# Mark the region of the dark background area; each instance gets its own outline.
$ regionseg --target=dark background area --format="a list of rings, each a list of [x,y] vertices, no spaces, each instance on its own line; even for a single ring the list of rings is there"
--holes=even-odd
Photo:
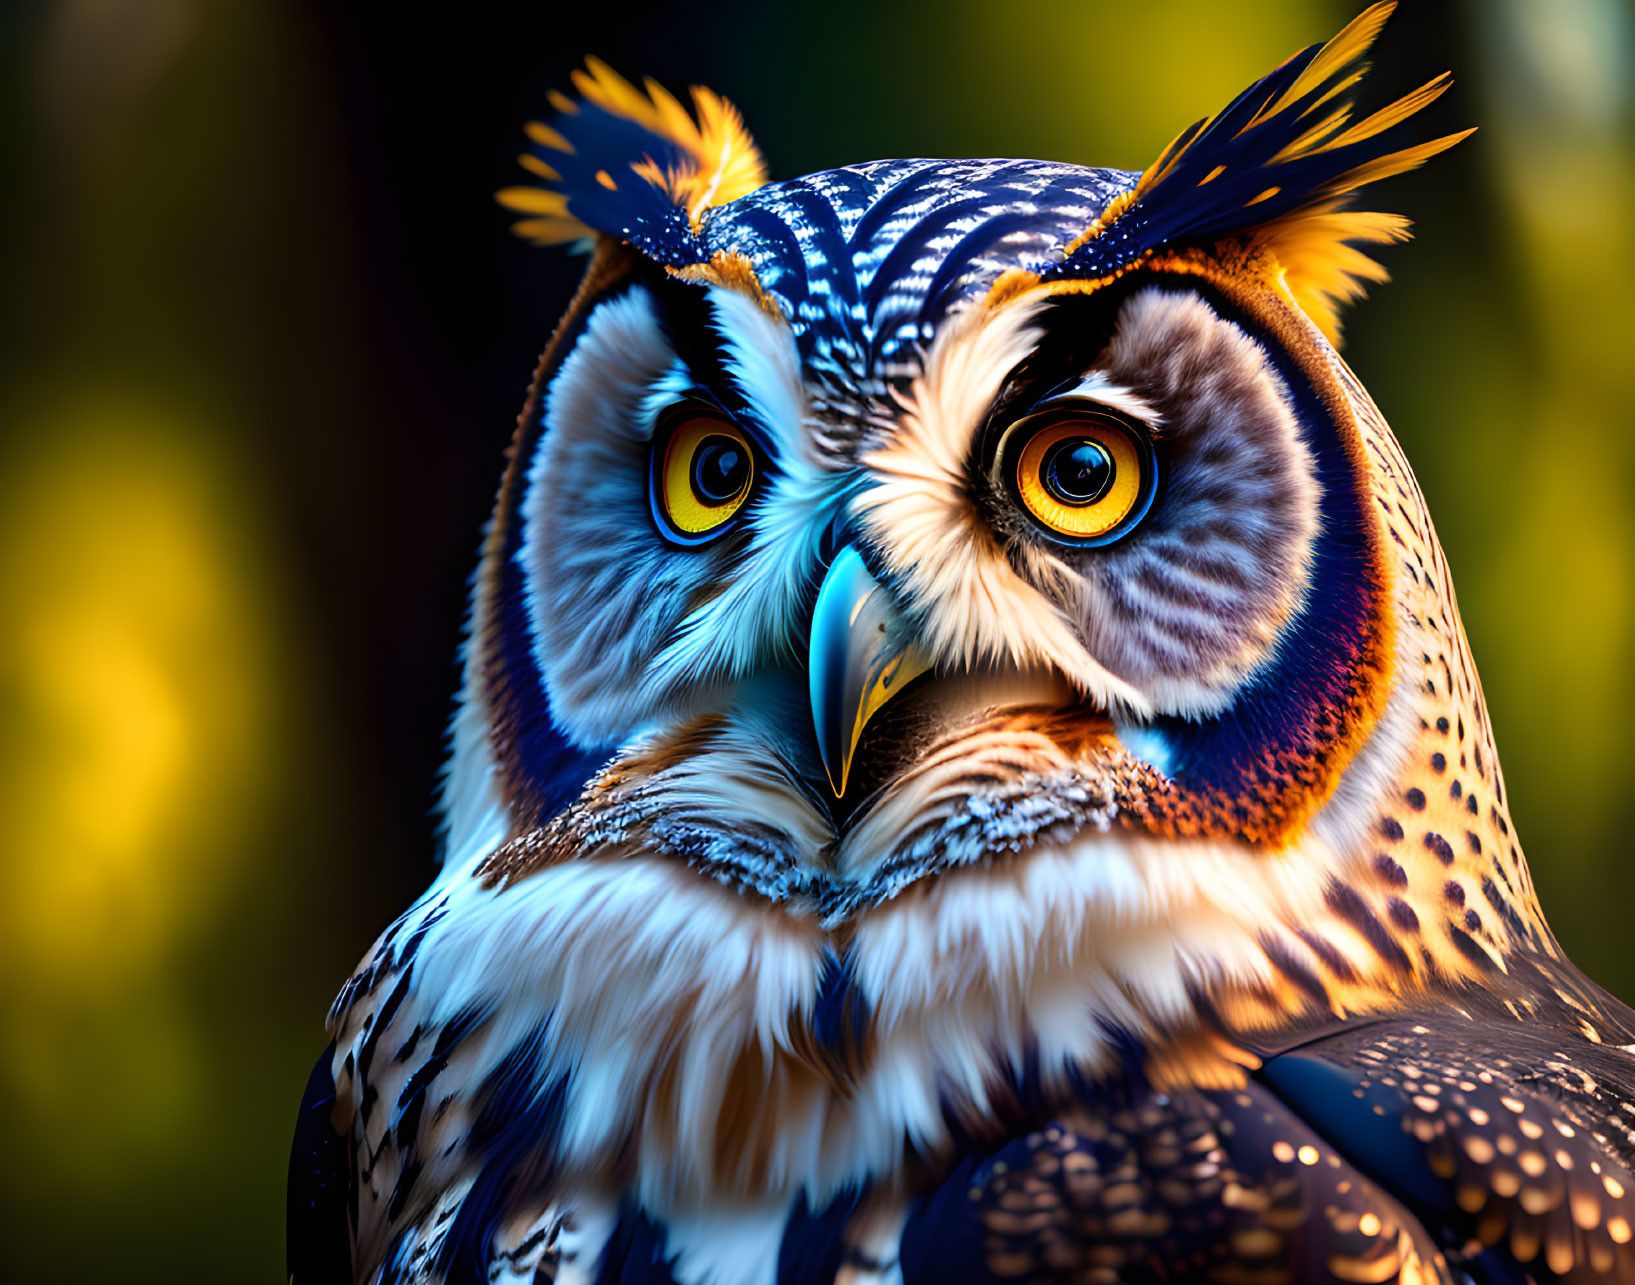
[[[437,845],[433,801],[468,577],[531,368],[583,265],[512,239],[491,191],[519,180],[520,128],[587,52],[671,86],[705,82],[738,102],[778,178],[878,156],[1006,154],[1142,168],[1175,133],[1298,48],[1335,32],[1356,8],[1321,0],[887,3],[422,7],[255,0],[61,0],[0,10],[5,299],[0,326],[0,989],[13,1161],[3,1168],[12,1280],[281,1280],[283,1167],[290,1123],[333,994],[379,930],[430,880]],[[1396,280],[1352,312],[1346,353],[1405,443],[1439,522],[1490,701],[1518,825],[1550,920],[1576,960],[1613,989],[1635,997],[1627,918],[1630,648],[1634,628],[1635,146],[1630,12],[1619,0],[1409,2],[1381,40],[1370,102],[1452,67],[1458,79],[1431,127],[1482,126],[1473,140],[1369,197],[1418,220],[1418,242],[1385,253]]]

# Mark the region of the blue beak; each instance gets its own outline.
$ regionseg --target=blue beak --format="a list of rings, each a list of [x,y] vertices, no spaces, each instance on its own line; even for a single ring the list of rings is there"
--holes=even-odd
[[[872,575],[854,547],[848,544],[836,554],[823,580],[813,612],[809,645],[810,696],[818,747],[835,797],[845,794],[851,764],[867,721],[888,701],[931,664],[920,646],[903,640],[903,630],[888,593]]]

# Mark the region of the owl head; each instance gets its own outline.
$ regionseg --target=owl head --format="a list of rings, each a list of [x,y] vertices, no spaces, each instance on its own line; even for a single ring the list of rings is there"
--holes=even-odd
[[[1005,928],[1036,953],[1096,920],[1095,951],[1126,930],[1129,958],[1107,964],[1130,1023],[1205,994],[1230,1021],[1255,1023],[1303,1006],[1356,1010],[1413,987],[1463,983],[1502,967],[1516,944],[1551,950],[1510,825],[1486,716],[1443,558],[1409,466],[1369,396],[1336,352],[1339,310],[1386,274],[1365,250],[1407,237],[1403,217],[1353,208],[1359,188],[1417,165],[1464,136],[1417,139],[1415,113],[1447,88],[1446,75],[1366,116],[1350,100],[1390,5],[1381,3],[1185,131],[1142,173],[1027,160],[889,160],[772,183],[734,108],[699,88],[689,109],[651,82],[639,90],[593,61],[521,160],[541,184],[502,191],[523,236],[591,251],[585,280],[542,358],[518,428],[479,576],[447,794],[451,866],[500,886],[569,862],[656,858],[845,945],[887,907],[920,904],[943,941]],[[1047,870],[1073,882],[1074,925],[996,915],[993,870],[1037,900]],[[905,928],[897,955],[918,976],[917,940]]]

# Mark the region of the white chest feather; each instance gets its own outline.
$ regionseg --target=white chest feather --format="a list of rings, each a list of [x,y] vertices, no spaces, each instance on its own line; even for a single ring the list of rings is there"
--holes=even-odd
[[[461,1048],[458,1088],[480,1086],[521,1047],[534,1049],[534,1092],[562,1094],[551,1148],[564,1174],[591,1189],[617,1186],[624,1170],[643,1203],[672,1210],[712,1193],[743,1197],[804,1189],[817,1201],[863,1176],[888,1183],[912,1154],[936,1154],[949,1145],[949,1117],[981,1119],[1032,1063],[1046,1085],[1105,1064],[1111,1031],[1145,1034],[1190,1023],[1199,993],[1268,983],[1272,973],[1261,944],[1266,925],[1319,922],[1325,915],[1308,868],[1336,860],[1317,840],[1284,856],[1103,834],[951,872],[863,912],[841,932],[725,888],[666,857],[563,863],[508,887],[485,888],[470,867],[441,881],[396,934],[399,942],[418,936],[411,994],[379,1035],[360,997],[343,1016],[336,1061],[372,1034],[389,1049],[416,1027],[436,1032],[478,1015]],[[843,1021],[821,1010],[851,1003]]]

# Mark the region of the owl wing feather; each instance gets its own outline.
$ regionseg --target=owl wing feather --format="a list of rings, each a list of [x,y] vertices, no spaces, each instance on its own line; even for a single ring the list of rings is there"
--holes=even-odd
[[[1110,1110],[1098,1104],[1066,1112],[979,1160],[967,1161],[909,1217],[902,1236],[901,1263],[904,1284],[1004,1280],[1146,1282],[1283,1280],[1325,1285],[1348,1281],[1410,1280],[1452,1282],[1455,1278],[1424,1225],[1382,1184],[1365,1175],[1260,1082],[1233,1092],[1134,1093]]]
[[[1635,1065],[1624,1048],[1591,1042],[1568,1018],[1592,1013],[1596,1035],[1629,1040],[1631,1016],[1621,1005],[1573,986],[1550,961],[1559,1010],[1518,1020],[1490,997],[1473,994],[1471,1010],[1435,1009],[1337,1027],[1268,1056],[1246,1085],[1236,1090],[1157,1092],[1137,1081],[1086,1086],[1077,1106],[1042,1113],[1033,1127],[963,1159],[929,1191],[910,1202],[897,1263],[903,1282],[1030,1280],[1187,1281],[1258,1277],[1314,1282],[1406,1280],[1489,1283],[1635,1279]],[[351,1144],[332,1125],[331,1053],[325,1052],[303,1102],[290,1173],[290,1269],[296,1284],[350,1280],[348,1240],[355,1217]],[[492,1228],[498,1199],[512,1189],[549,1120],[523,1120],[528,1111],[495,1089],[468,1131],[481,1171],[424,1247],[440,1269],[479,1268],[489,1257],[488,1241],[462,1246],[463,1230]],[[813,1284],[872,1269],[847,1253],[848,1229],[867,1192],[849,1192],[816,1213],[799,1201],[785,1230],[775,1280]],[[633,1207],[623,1210],[600,1257],[602,1279],[671,1281],[664,1227]]]
[[[1537,959],[1530,1012],[1507,1009],[1501,996],[1473,992],[1466,1009],[1436,1008],[1378,1021],[1345,1024],[1268,1056],[1242,1090],[1164,1094],[1141,1089],[1110,1105],[1101,1085],[1082,1105],[960,1166],[909,1218],[902,1240],[903,1281],[1029,1279],[1066,1281],[1096,1270],[1117,1281],[1230,1279],[1245,1273],[1299,1281],[1465,1281],[1480,1284],[1635,1280],[1635,1065],[1628,1048],[1596,1040],[1635,1041],[1635,1015],[1558,961]]]
[[[1357,1166],[1391,1188],[1444,1242],[1492,1265],[1509,1264],[1519,1279],[1635,1279],[1635,1060],[1630,1057],[1635,1015],[1561,962],[1522,959],[1519,971],[1536,964],[1537,985],[1528,986],[1526,1008],[1478,992],[1461,1008],[1443,1007],[1387,1022],[1350,1028],[1268,1059],[1258,1077]]]

